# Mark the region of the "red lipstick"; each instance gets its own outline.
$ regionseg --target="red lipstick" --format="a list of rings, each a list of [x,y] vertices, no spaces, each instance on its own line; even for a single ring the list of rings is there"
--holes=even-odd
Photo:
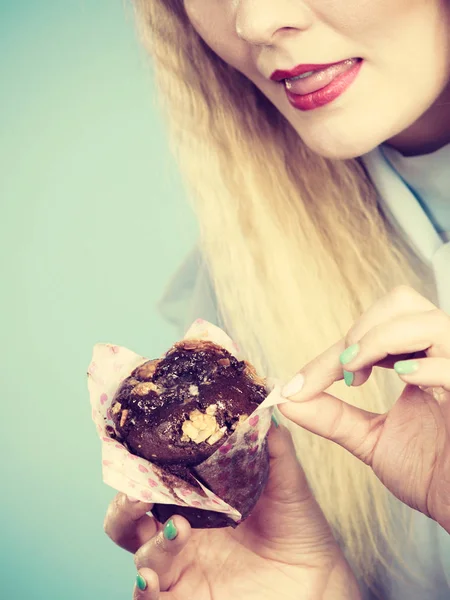
[[[291,70],[277,70],[269,78],[274,81],[284,82],[287,97],[290,103],[294,108],[304,111],[312,110],[328,104],[343,94],[356,78],[363,64],[363,60],[358,58],[352,58],[340,62],[323,65],[314,64],[300,65]]]

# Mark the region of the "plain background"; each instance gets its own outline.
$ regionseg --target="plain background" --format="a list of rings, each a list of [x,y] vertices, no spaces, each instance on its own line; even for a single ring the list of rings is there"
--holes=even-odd
[[[151,66],[136,36],[131,6],[124,0],[23,0],[19,2],[0,1],[0,156],[1,356],[2,395],[0,417],[1,472],[0,535],[0,597],[5,599],[62,600],[131,600],[135,574],[132,556],[114,546],[102,531],[105,509],[116,492],[102,483],[100,445],[91,417],[85,376],[93,345],[100,341],[117,343],[149,357],[158,356],[175,341],[176,332],[159,317],[155,305],[171,275],[195,241],[196,230],[154,101]]]

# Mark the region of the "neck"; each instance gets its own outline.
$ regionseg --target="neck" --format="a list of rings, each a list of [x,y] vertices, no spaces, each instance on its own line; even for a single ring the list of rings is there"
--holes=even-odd
[[[387,141],[386,144],[391,146],[406,156],[412,156],[431,153],[450,143],[450,83],[433,105],[410,127]]]

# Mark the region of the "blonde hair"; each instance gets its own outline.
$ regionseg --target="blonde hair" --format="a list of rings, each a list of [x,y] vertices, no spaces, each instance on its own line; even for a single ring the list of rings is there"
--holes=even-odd
[[[412,256],[405,244],[393,234],[380,212],[374,188],[358,160],[337,161],[322,158],[312,153],[281,114],[248,79],[220,59],[193,30],[180,0],[134,0],[142,38],[152,56],[161,109],[167,118],[172,148],[178,160],[199,219],[202,247],[217,295],[220,312],[231,335],[239,342],[247,358],[264,374],[285,379],[341,337],[366,308],[395,285],[406,283],[419,287],[420,283],[411,266]],[[328,520],[345,549],[356,574],[370,586],[393,556],[400,557],[405,542],[392,527],[408,527],[406,514],[375,477],[370,469],[336,445],[291,425],[299,457],[314,492]],[[385,412],[396,395],[392,386],[398,383],[383,372],[355,391],[337,384],[337,392],[348,402],[374,412]]]

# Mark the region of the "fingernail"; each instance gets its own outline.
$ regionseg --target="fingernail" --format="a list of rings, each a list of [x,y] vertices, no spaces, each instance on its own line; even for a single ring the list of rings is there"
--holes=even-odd
[[[277,417],[273,414],[272,413],[271,419],[276,428],[280,427],[279,426],[279,423]]]
[[[418,370],[419,366],[419,362],[412,360],[408,360],[404,361],[399,361],[394,364],[394,369],[398,375],[408,375],[414,373]]]
[[[351,387],[354,381],[354,374],[355,373],[344,370],[343,371],[344,378],[345,384],[349,387]]]
[[[142,591],[144,591],[147,587],[147,583],[140,573],[138,573],[136,580],[136,584],[138,588]]]
[[[283,387],[282,392],[282,396],[288,399],[293,396],[299,393],[302,389],[304,385],[305,379],[303,375],[300,373],[294,376],[291,381],[290,381]]]
[[[134,503],[140,502],[140,500],[133,497],[127,495],[127,498],[129,502]]]
[[[166,524],[164,528],[163,534],[166,539],[170,541],[175,539],[177,537],[178,533],[177,529],[172,519],[170,519]]]
[[[344,350],[341,354],[339,358],[340,361],[342,365],[345,365],[352,361],[358,354],[360,349],[359,344],[353,344]]]

